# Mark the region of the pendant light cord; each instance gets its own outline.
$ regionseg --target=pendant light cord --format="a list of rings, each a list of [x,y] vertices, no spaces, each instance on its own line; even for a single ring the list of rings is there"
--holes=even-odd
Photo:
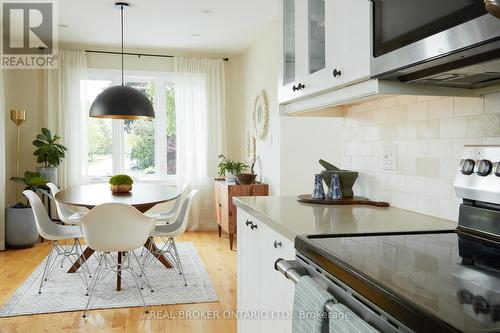
[[[121,79],[122,87],[124,84],[124,46],[123,48],[124,43],[123,30],[124,30],[123,19],[123,5],[120,6],[121,10]]]

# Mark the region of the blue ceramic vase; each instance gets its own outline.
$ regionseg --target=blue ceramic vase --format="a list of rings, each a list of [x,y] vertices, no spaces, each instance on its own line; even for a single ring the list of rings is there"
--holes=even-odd
[[[327,197],[327,199],[335,200],[336,199],[341,199],[342,195],[340,187],[340,179],[338,174],[334,174],[331,180],[331,185],[328,192]]]
[[[323,186],[323,180],[320,174],[315,174],[314,189],[313,188],[312,198],[315,199],[325,199],[325,194]]]

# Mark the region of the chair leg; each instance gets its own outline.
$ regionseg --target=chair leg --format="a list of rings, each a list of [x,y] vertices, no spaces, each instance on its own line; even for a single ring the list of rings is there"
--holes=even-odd
[[[47,277],[50,264],[51,260],[53,256],[53,253],[55,249],[54,246],[54,241],[51,242],[51,247],[49,251],[48,257],[47,257],[43,273],[41,279],[38,293],[41,294],[41,290],[45,281],[47,281]]]
[[[140,296],[144,307],[146,308],[145,312],[148,313],[149,313],[148,307],[147,309],[146,307],[146,303],[142,293],[141,286],[139,283],[140,279],[138,275],[132,268],[129,260],[129,263],[127,269],[132,276],[135,283]],[[127,258],[130,258],[130,255],[128,255]],[[136,257],[135,255],[134,253],[134,257]]]
[[[176,258],[177,263],[178,261],[178,266],[180,273],[182,276],[184,280],[185,284],[186,287],[187,285],[186,278],[183,271],[182,263],[179,256],[175,241],[172,237],[171,240],[172,241],[174,254]]]
[[[97,287],[97,283],[101,276],[104,270],[102,263],[105,256],[105,254],[101,255],[99,258],[98,264],[94,273],[94,277],[88,290],[87,294],[88,298],[86,306],[83,314],[83,318],[85,318],[86,314],[90,307],[92,298],[95,295]]]
[[[140,269],[141,275],[140,273],[139,278],[143,278],[150,289],[151,292],[155,292],[154,291],[150,282],[146,275],[143,267],[140,263],[134,251],[130,251]],[[130,255],[129,256],[130,258]]]

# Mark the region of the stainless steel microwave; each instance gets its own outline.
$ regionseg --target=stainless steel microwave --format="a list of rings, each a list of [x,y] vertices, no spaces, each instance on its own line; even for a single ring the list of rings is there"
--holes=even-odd
[[[476,88],[500,83],[500,20],[486,11],[484,0],[372,0],[372,47],[371,70],[372,78],[394,79],[402,82],[432,84],[457,87]]]

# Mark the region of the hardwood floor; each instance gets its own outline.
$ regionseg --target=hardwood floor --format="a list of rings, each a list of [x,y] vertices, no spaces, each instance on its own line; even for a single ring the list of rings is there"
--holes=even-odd
[[[151,307],[149,317],[144,319],[143,307],[98,310],[91,311],[86,319],[82,319],[82,311],[40,315],[22,316],[7,318],[0,318],[0,333],[21,332],[33,333],[40,332],[173,332],[177,333],[192,332],[213,332],[217,333],[236,332],[236,319],[223,319],[225,311],[236,311],[236,252],[229,250],[227,237],[218,238],[217,232],[188,232],[178,240],[193,242],[202,260],[217,291],[219,302],[209,303],[157,306]],[[33,248],[21,250],[11,250],[0,252],[0,305],[5,302],[34,270],[48,253],[48,242],[38,244]],[[189,310],[200,310],[193,314],[219,315],[221,319],[189,319],[181,318]]]

